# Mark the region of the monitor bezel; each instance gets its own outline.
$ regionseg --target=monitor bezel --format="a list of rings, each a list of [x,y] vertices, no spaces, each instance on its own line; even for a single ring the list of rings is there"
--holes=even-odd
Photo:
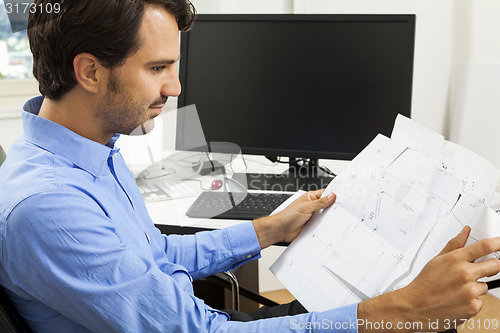
[[[409,56],[407,60],[406,73],[407,81],[404,88],[404,96],[405,104],[401,114],[410,118],[411,116],[415,43],[415,36],[416,14],[198,14],[196,18],[195,26],[198,21],[210,22],[219,21],[245,21],[249,22],[280,21],[341,21],[354,22],[358,21],[369,22],[381,22],[385,21],[394,22],[404,22],[408,23],[409,34],[408,43],[408,50]],[[358,153],[350,153],[325,151],[281,149],[254,147],[240,147],[243,154],[271,156],[278,156],[294,158],[329,159],[352,160]],[[187,70],[188,64],[187,57],[181,58],[179,68],[179,76],[181,84],[181,93],[178,97],[178,108],[186,107],[186,98]],[[183,127],[184,121],[182,112],[177,113],[176,134],[176,150],[188,150],[193,148],[182,144],[182,140],[179,129]],[[187,54],[188,50],[190,32],[181,32],[180,45],[181,55]],[[217,147],[211,147],[210,150],[217,151]]]

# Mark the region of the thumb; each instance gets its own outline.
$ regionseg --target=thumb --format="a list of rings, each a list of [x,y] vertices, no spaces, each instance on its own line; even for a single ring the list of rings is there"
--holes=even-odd
[[[464,247],[465,244],[469,236],[471,230],[470,226],[465,226],[459,234],[455,237],[450,240],[440,253],[439,255],[442,255],[450,252],[457,249]]]
[[[311,206],[312,210],[315,211],[328,207],[333,204],[333,203],[336,199],[336,195],[333,192],[328,195],[319,199],[311,201],[312,205]]]

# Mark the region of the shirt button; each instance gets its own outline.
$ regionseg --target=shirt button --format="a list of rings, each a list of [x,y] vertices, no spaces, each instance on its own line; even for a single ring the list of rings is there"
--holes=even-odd
[[[249,255],[245,258],[249,259],[253,256],[251,255]]]

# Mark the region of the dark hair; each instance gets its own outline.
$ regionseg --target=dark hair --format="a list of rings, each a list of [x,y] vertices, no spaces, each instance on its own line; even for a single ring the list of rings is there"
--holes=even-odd
[[[87,52],[94,55],[103,66],[112,69],[120,66],[125,62],[126,58],[134,53],[140,48],[139,31],[146,4],[162,7],[176,18],[180,31],[187,31],[192,27],[195,15],[195,9],[190,0],[56,0],[61,7],[59,12],[36,12],[30,15],[28,26],[28,36],[33,57],[33,76],[38,80],[40,93],[50,99],[58,100],[76,86],[76,80],[73,67],[73,59],[80,53]],[[36,0],[36,5],[42,4],[43,9],[47,3],[56,1],[54,0]]]

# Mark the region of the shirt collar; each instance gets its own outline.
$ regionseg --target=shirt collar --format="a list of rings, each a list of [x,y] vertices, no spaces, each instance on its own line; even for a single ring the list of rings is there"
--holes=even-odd
[[[44,97],[40,96],[28,101],[23,108],[23,120],[24,136],[26,140],[52,153],[62,157],[96,177],[100,175],[107,163],[108,157],[115,154],[120,150],[114,148],[114,144],[120,135],[116,135],[105,145],[101,144],[83,137],[70,130],[65,127],[44,118],[38,116]]]

